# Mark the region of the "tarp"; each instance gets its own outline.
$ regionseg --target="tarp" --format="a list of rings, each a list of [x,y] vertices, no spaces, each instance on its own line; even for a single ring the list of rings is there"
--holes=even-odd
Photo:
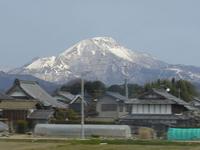
[[[168,131],[167,136],[168,140],[200,140],[200,128],[169,128]]]

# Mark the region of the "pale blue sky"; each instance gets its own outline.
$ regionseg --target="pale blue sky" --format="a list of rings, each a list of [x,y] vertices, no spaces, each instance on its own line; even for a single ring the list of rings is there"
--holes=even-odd
[[[110,36],[126,47],[135,50],[146,52],[160,59],[169,63],[180,64],[184,64],[200,66],[200,0],[0,0],[0,67],[14,67],[22,65],[28,62],[34,57],[41,56],[39,57],[55,55],[79,41],[83,39],[99,36]]]

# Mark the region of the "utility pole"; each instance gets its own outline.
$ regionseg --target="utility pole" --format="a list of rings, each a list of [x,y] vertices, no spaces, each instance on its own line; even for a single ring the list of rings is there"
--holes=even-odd
[[[84,110],[84,80],[83,75],[82,73],[81,82],[81,98],[82,96],[81,101],[81,139],[85,139],[85,135],[84,124],[84,115],[85,117]]]
[[[178,91],[179,97],[181,100],[181,90],[179,86]]]
[[[126,77],[125,82],[125,94],[127,101],[128,99],[128,94],[129,96],[128,89],[128,79]]]
[[[125,93],[126,99],[127,101],[129,97],[128,88],[128,76],[127,65],[124,66],[125,78]]]

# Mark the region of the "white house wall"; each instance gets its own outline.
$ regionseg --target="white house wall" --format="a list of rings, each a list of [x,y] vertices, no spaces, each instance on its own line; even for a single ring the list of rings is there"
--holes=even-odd
[[[133,104],[132,107],[132,114],[169,114],[173,113],[171,111],[171,105],[167,105],[153,104],[143,104],[145,105],[139,104]]]
[[[20,91],[15,91],[10,94],[8,95],[15,97],[23,97],[27,96],[24,92]]]

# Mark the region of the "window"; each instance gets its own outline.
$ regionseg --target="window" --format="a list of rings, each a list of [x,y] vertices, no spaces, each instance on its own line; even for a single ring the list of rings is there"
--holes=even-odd
[[[104,111],[117,111],[117,105],[115,104],[102,104],[101,106],[101,110]]]
[[[168,109],[167,108],[168,105],[165,105],[165,112],[167,115],[168,110],[167,112]]]
[[[150,104],[148,104],[148,113],[150,113]]]
[[[160,103],[159,108],[159,112],[161,115],[162,111],[162,107],[161,109],[162,105]]]
[[[123,105],[121,103],[119,106],[119,111],[122,112],[123,112]]]
[[[127,112],[131,113],[132,105],[126,105],[126,112]]]
[[[142,113],[144,113],[145,109],[145,105],[141,105],[142,107]]]
[[[158,105],[154,104],[153,107],[153,113],[156,114],[157,114],[156,111],[156,106]]]

